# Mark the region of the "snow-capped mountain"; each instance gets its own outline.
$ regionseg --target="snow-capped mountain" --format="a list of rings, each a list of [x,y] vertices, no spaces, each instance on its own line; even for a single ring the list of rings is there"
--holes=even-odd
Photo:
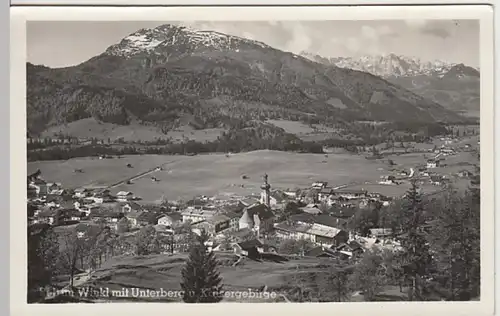
[[[327,58],[305,52],[300,55],[313,61],[338,66],[336,67],[347,68],[367,72],[384,78],[405,77],[410,77],[424,75],[426,76],[441,77],[450,71],[456,64],[438,60],[432,61],[424,61],[415,57],[410,57],[393,54],[387,54],[368,56],[363,56],[358,58],[344,57]]]
[[[248,46],[257,46],[261,48],[271,48],[263,43],[213,31],[196,30],[188,27],[169,24],[165,24],[151,29],[141,29],[127,36],[119,43],[111,46],[106,50],[105,54],[128,58],[142,53],[155,54],[159,54],[170,47],[175,47],[187,51],[195,50],[203,47],[221,50],[233,50],[237,51],[241,48],[248,48]]]

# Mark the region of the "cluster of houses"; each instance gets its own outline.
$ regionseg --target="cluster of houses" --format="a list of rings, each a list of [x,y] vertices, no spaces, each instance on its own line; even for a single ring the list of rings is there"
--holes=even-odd
[[[253,196],[226,203],[215,203],[213,199],[203,197],[194,200],[188,206],[164,206],[140,204],[132,192],[119,192],[113,197],[109,190],[83,188],[70,191],[63,188],[60,183],[46,183],[37,173],[28,178],[29,203],[29,224],[46,223],[52,225],[66,225],[78,223],[99,223],[119,232],[119,224],[125,217],[129,232],[151,224],[157,232],[176,235],[175,227],[188,227],[193,233],[207,232],[214,244],[220,244],[222,240],[230,240],[237,251],[249,252],[249,248],[267,249],[261,240],[270,237],[281,239],[306,240],[325,250],[318,256],[324,256],[332,253],[354,254],[357,250],[348,245],[355,241],[361,244],[374,245],[376,240],[385,236],[373,231],[373,241],[361,242],[359,238],[349,233],[345,223],[354,215],[355,207],[363,207],[377,201],[387,206],[390,200],[378,194],[354,190],[329,188],[326,182],[316,183],[309,190],[287,191],[272,190],[266,177],[259,197]],[[283,219],[282,215],[288,202],[297,202],[300,212]],[[252,243],[247,240],[250,235],[256,240]]]

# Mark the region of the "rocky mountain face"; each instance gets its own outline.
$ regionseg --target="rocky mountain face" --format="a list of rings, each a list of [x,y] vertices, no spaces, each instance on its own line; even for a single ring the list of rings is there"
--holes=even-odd
[[[77,66],[59,69],[55,69],[27,64],[27,105],[28,127],[30,133],[37,133],[48,127],[91,117],[101,121],[124,125],[133,121],[145,124],[156,124],[168,129],[178,124],[188,123],[201,129],[217,127],[242,128],[241,122],[274,118],[297,120],[314,120],[322,122],[348,122],[354,120],[411,121],[433,122],[438,121],[462,121],[462,117],[434,102],[375,75],[369,73],[311,61],[307,58],[275,49],[265,44],[255,41],[210,31],[199,31],[172,25],[165,25],[152,29],[142,29],[128,36],[99,55]]]
[[[457,112],[474,112],[479,113],[480,101],[479,95],[480,87],[480,73],[478,69],[461,64],[449,63],[437,60],[432,62],[422,61],[421,59],[391,54],[372,56],[365,56],[358,58],[347,58],[343,57],[333,58],[328,58],[304,52],[301,55],[313,61],[328,65],[368,72],[381,77],[393,83]]]

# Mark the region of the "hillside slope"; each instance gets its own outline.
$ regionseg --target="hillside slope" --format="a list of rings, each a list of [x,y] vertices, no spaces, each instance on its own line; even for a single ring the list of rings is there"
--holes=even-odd
[[[259,42],[210,31],[198,31],[170,25],[165,25],[152,29],[142,29],[128,36],[99,55],[77,66],[60,69],[53,69],[27,64],[27,102],[28,130],[32,133],[39,133],[49,127],[92,117],[103,122],[126,125],[133,121],[153,123],[165,130],[188,123],[199,129],[210,128],[240,128],[241,123],[249,120],[282,119],[301,120],[316,119],[326,122],[343,122],[356,120],[411,121],[433,122],[438,121],[461,121],[461,117],[437,104],[374,75],[317,63],[303,57],[278,50]]]
[[[394,84],[407,89],[427,99],[435,102],[457,113],[462,113],[479,112],[480,102],[480,73],[478,69],[461,64],[455,64],[437,60],[430,62],[414,58],[392,54],[365,56],[358,58],[328,58],[309,53],[303,52],[303,56],[313,61],[328,65],[333,65],[342,68],[363,71],[379,76]]]

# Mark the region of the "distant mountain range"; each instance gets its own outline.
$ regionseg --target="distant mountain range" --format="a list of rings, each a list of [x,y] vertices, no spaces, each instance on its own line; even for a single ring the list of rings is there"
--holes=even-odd
[[[198,129],[213,128],[244,128],[245,122],[269,119],[312,120],[323,122],[347,123],[355,120],[368,120],[410,122],[463,122],[463,117],[435,102],[427,99],[390,81],[366,72],[339,67],[331,63],[318,63],[301,56],[279,50],[260,42],[211,31],[200,31],[168,24],[152,29],[141,29],[108,48],[101,54],[77,66],[57,69],[27,63],[27,116],[29,133],[37,134],[51,127],[89,118],[102,122],[124,125],[135,123],[158,126],[165,130],[188,124]]]
[[[437,60],[430,62],[415,58],[393,54],[366,56],[355,58],[338,57],[334,58],[328,58],[304,52],[300,54],[313,61],[328,65],[368,72],[408,89],[420,95],[457,112],[466,112],[478,114],[480,105],[480,73],[479,69],[461,64],[455,64]]]

